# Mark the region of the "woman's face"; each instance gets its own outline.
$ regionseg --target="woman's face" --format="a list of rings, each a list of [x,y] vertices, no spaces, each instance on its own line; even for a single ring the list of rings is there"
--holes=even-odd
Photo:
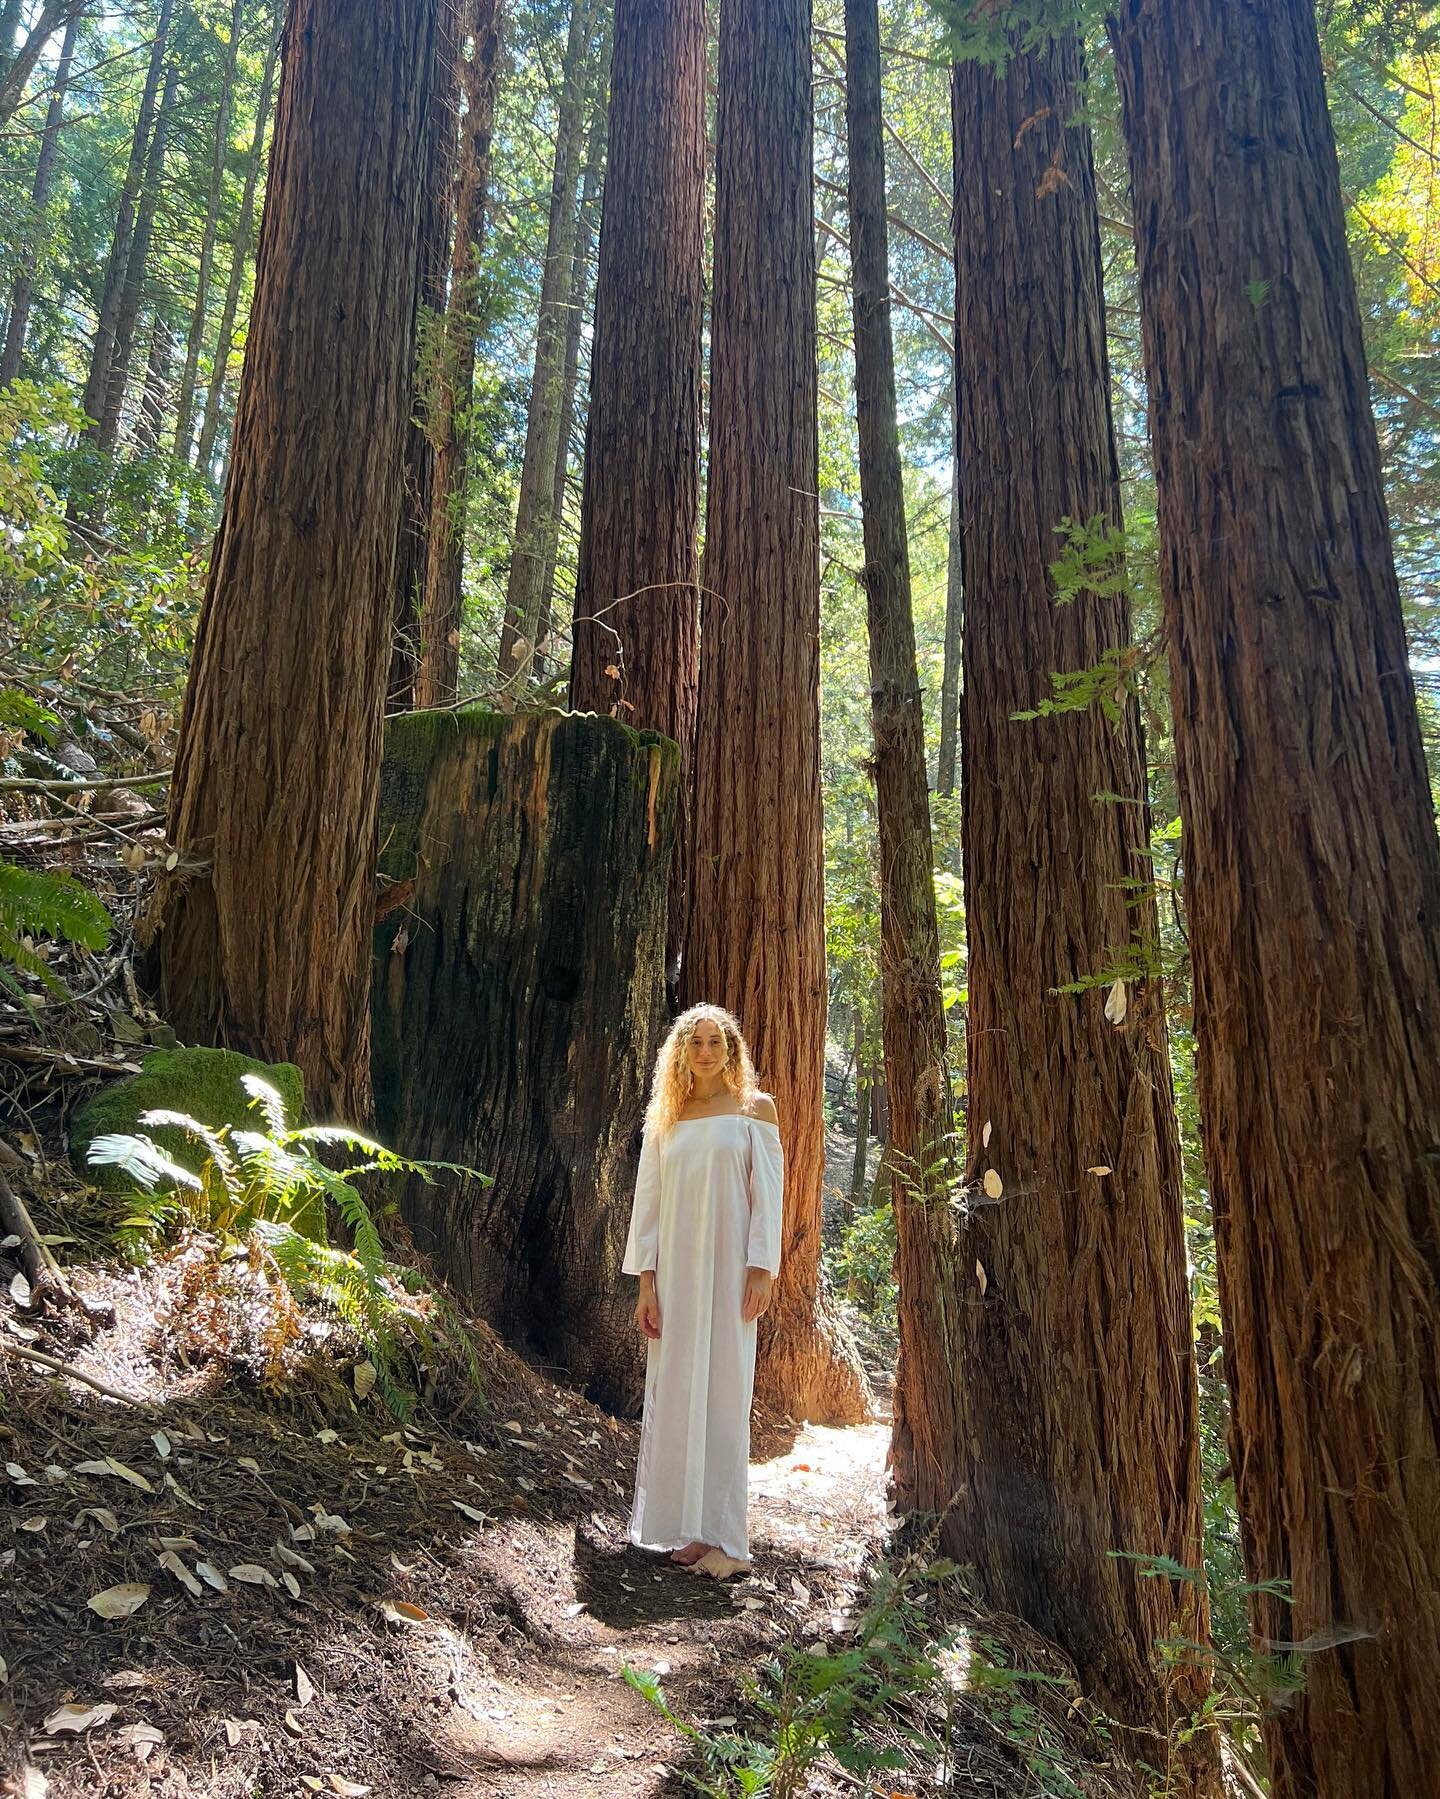
[[[696,1025],[690,1037],[686,1053],[687,1067],[698,1077],[710,1077],[720,1074],[727,1062],[727,1048],[724,1033],[712,1019],[702,1018]]]

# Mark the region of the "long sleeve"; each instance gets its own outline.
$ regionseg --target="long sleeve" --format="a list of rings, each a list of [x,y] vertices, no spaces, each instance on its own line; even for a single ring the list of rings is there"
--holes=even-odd
[[[751,1209],[746,1266],[765,1269],[773,1275],[778,1274],[781,1254],[784,1181],[784,1159],[779,1126],[764,1120],[751,1119],[750,1187]]]
[[[660,1179],[659,1152],[648,1127],[643,1138],[628,1238],[622,1270],[626,1274],[639,1274],[657,1269],[660,1227]]]

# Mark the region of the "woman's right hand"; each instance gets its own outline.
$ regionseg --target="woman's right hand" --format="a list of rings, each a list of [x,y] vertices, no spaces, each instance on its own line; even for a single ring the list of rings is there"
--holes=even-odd
[[[661,1317],[657,1291],[653,1274],[647,1274],[641,1276],[640,1288],[635,1310],[636,1322],[642,1333],[650,1340],[659,1340],[661,1333]]]

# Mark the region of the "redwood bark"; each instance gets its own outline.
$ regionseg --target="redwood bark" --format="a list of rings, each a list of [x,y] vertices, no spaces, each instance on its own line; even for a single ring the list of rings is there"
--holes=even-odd
[[[410,326],[414,306],[426,92],[438,0],[295,0],[287,25],[283,84],[224,512],[212,557],[172,783],[167,834],[183,862],[156,896],[165,1012],[186,1041],[230,1044],[267,1059],[297,1062],[316,1113],[357,1117],[368,1111],[370,945],[382,713],[388,663],[403,434],[411,402]]]
[[[553,482],[560,421],[566,335],[577,218],[576,192],[585,125],[585,63],[590,44],[596,0],[573,0],[561,77],[555,154],[529,410],[505,611],[496,667],[510,705],[522,697],[537,638],[544,578],[557,525],[553,509]]]
[[[32,187],[30,205],[32,239],[25,252],[24,266],[13,284],[3,351],[0,355],[0,389],[8,386],[19,375],[40,257],[46,214],[53,185],[67,90],[80,18],[77,10],[68,19],[55,72]],[[7,48],[3,32],[0,28],[0,52]]]
[[[99,449],[111,451],[117,442],[146,280],[155,219],[164,182],[164,167],[179,71],[178,58],[170,63],[151,139],[126,275],[116,322],[114,343],[97,437]]]
[[[177,405],[174,454],[178,462],[189,462],[193,430],[193,413],[200,354],[207,318],[217,230],[224,190],[226,161],[229,148],[231,111],[245,0],[232,0],[228,40],[222,69],[209,188],[201,238],[196,290],[188,332]]]
[[[1080,50],[1068,35],[994,70],[972,61],[954,70],[957,427],[965,601],[962,794],[969,988],[967,1027],[971,1202],[963,1229],[964,1299],[929,1355],[955,1365],[953,1430],[943,1460],[918,1462],[916,1500],[934,1510],[957,1498],[941,1531],[947,1552],[973,1567],[987,1601],[1021,1616],[1068,1652],[1085,1689],[1125,1724],[1160,1736],[1137,1746],[1151,1762],[1205,1689],[1200,1675],[1166,1670],[1155,1642],[1173,1631],[1204,1640],[1205,1603],[1192,1585],[1145,1577],[1130,1555],[1165,1554],[1192,1568],[1202,1565],[1197,1403],[1181,1205],[1181,1171],[1159,982],[1128,980],[1123,1024],[1107,1021],[1105,989],[1059,990],[1100,976],[1136,940],[1155,948],[1144,756],[1138,706],[1124,695],[1118,726],[1096,707],[1029,722],[1013,717],[1049,697],[1051,672],[1091,668],[1131,638],[1125,598],[1089,593],[1058,606],[1049,572],[1062,519],[1119,521],[1118,473],[1110,420],[1098,221]]]
[[[457,699],[464,549],[464,507],[468,459],[466,415],[473,395],[479,266],[483,248],[499,70],[501,0],[469,0],[470,47],[461,60],[461,83],[466,103],[456,193],[454,243],[447,309],[438,353],[430,431],[434,457],[419,665],[415,683],[415,703],[419,708],[448,704]]]
[[[465,707],[404,715],[388,724],[381,811],[384,873],[404,884],[404,904],[387,912],[376,929],[374,995],[376,1122],[386,1142],[485,1172],[485,1183],[444,1171],[406,1183],[400,1201],[418,1247],[438,1260],[450,1284],[512,1341],[550,1365],[561,1365],[598,1402],[633,1414],[643,1389],[644,1342],[633,1325],[631,1285],[620,1277],[647,1085],[665,1023],[661,954],[678,770],[676,746],[605,720],[546,711],[517,718]]]
[[[592,263],[603,174],[609,107],[611,57],[613,46],[613,16],[607,11],[600,24],[602,49],[595,75],[585,165],[582,178],[567,327],[553,497],[556,527],[549,544],[540,603],[533,668],[537,682],[547,678],[554,624],[554,590],[578,397],[580,347],[590,305]]]
[[[878,0],[845,0],[848,192],[860,483],[862,497],[874,772],[879,841],[883,1058],[891,1112],[888,1144],[898,1243],[899,1351],[894,1389],[893,1462],[898,1503],[928,1509],[916,1460],[945,1460],[955,1427],[955,1369],[947,1352],[949,1322],[960,1307],[959,1263],[949,1198],[954,1150],[931,837],[923,708],[916,656],[891,325]]]
[[[134,445],[138,454],[151,455],[159,444],[164,412],[164,397],[169,385],[174,342],[170,326],[162,311],[157,307],[151,322],[151,335],[144,382],[135,426]]]
[[[1256,1594],[1254,1626],[1260,1640],[1308,1643],[1305,1689],[1264,1721],[1276,1799],[1396,1799],[1432,1789],[1440,1759],[1440,861],[1406,648],[1313,9],[1302,0],[1194,1],[1185,8],[1125,0],[1110,23],[1131,159],[1194,980],[1199,1097],[1217,1239],[1237,1495],[1250,1577],[1290,1582],[1294,1603]]]
[[[254,205],[259,176],[264,164],[265,139],[269,122],[280,42],[279,32],[270,35],[256,107],[255,127],[246,164],[240,208],[224,302],[217,335],[217,344],[201,427],[197,465],[202,473],[209,473],[215,449],[244,274],[254,243]]]
[[[940,727],[936,791],[943,797],[954,796],[958,754],[958,727],[963,621],[963,581],[961,539],[961,506],[959,465],[956,459],[952,472],[948,548],[942,683],[940,702]]]
[[[133,243],[136,210],[143,181],[160,80],[175,0],[162,0],[117,210],[116,223],[107,262],[90,364],[81,403],[84,414],[94,423],[82,433],[82,439],[94,440],[102,413],[109,379],[118,320]]]
[[[435,358],[444,317],[451,256],[451,227],[456,194],[460,65],[472,21],[473,5],[462,8],[461,0],[441,0],[429,100],[426,164],[420,230],[420,270],[412,335],[412,355],[415,365],[415,402],[406,430],[403,497],[395,570],[395,613],[386,710],[396,712],[412,707],[418,664],[434,480],[432,420],[437,390]]]
[[[672,983],[682,948],[690,837],[688,792],[694,744],[698,662],[698,521],[704,292],[706,14],[704,0],[617,0],[606,169],[599,255],[569,700],[572,710],[612,713],[631,725],[657,729],[680,745],[682,777],[665,966]]]
[[[819,768],[817,398],[809,0],[729,0],[721,14],[705,602],[694,766],[692,895],[681,980],[685,1003],[712,1000],[736,1012],[754,1049],[760,1077],[776,1098],[787,1165],[785,1241],[774,1303],[762,1322],[757,1391],[763,1402],[815,1420],[850,1421],[866,1409],[863,1376],[831,1327],[819,1280],[826,996],[823,930],[823,854]]]

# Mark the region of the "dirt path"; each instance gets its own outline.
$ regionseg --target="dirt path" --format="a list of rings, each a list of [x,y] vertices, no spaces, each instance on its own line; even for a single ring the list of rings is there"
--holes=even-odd
[[[573,1547],[554,1542],[551,1555],[524,1555],[527,1616],[549,1637],[544,1652],[519,1655],[512,1667],[465,1671],[430,1644],[412,1657],[412,1677],[435,1696],[436,1742],[450,1771],[467,1768],[453,1792],[502,1799],[589,1794],[654,1795],[664,1792],[676,1737],[619,1674],[623,1663],[657,1674],[681,1715],[712,1717],[727,1703],[740,1665],[757,1660],[787,1635],[819,1635],[844,1614],[863,1561],[883,1530],[882,1478],[888,1432],[880,1425],[846,1431],[806,1430],[791,1452],[752,1469],[753,1576],[724,1588],[578,1533]]]

